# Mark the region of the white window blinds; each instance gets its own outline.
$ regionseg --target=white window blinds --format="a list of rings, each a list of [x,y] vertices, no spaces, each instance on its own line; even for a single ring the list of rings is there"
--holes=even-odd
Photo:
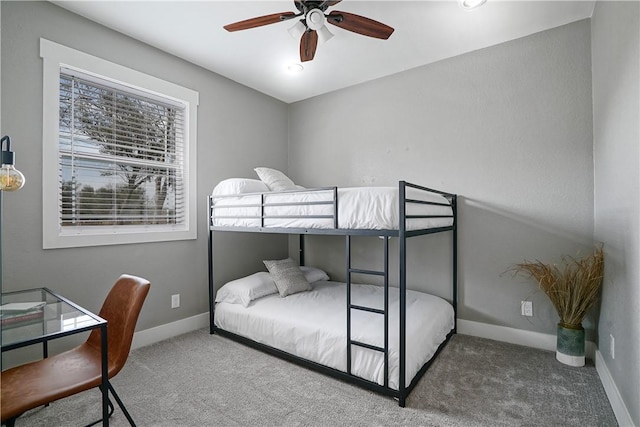
[[[129,229],[153,231],[159,227],[182,228],[186,222],[184,162],[185,128],[185,106],[160,97],[108,81],[63,68],[60,73],[59,96],[59,195],[59,225],[61,234],[76,234],[87,228],[107,228],[124,231]]]

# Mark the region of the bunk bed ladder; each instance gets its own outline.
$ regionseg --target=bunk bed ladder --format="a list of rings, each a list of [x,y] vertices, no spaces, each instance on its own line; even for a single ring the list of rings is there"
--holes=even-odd
[[[389,248],[389,236],[383,236],[384,240],[384,271],[367,270],[352,268],[351,263],[351,236],[346,234],[346,240],[347,278],[346,277],[347,288],[347,373],[351,375],[352,349],[353,345],[376,351],[382,352],[384,356],[384,387],[389,387],[389,371],[388,367],[389,347],[389,325],[388,321],[389,305],[389,264],[388,260]],[[353,273],[360,274],[382,276],[384,280],[384,296],[383,309],[352,304],[351,297],[351,276]],[[384,316],[384,348],[367,343],[357,341],[352,339],[351,328],[351,314],[352,310],[358,310],[378,314]]]

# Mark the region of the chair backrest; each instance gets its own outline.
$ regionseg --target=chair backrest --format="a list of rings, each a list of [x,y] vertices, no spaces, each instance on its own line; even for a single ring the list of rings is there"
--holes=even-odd
[[[110,379],[121,370],[127,359],[130,349],[137,320],[145,299],[150,289],[150,283],[145,279],[139,277],[123,274],[118,279],[107,296],[98,315],[107,320],[108,352],[109,366],[108,375]],[[100,349],[100,329],[93,329],[86,343]]]

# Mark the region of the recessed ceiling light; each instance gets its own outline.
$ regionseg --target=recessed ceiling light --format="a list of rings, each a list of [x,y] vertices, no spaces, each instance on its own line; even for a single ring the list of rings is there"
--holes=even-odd
[[[460,0],[460,4],[464,9],[469,10],[477,8],[483,5],[488,0]]]
[[[302,72],[304,68],[301,64],[297,63],[293,63],[289,65],[288,66],[287,68],[289,72],[294,74]]]

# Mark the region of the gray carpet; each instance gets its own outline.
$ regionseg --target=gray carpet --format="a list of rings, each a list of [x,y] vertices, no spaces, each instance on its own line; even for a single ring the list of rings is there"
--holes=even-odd
[[[207,330],[199,330],[133,351],[122,373],[114,378],[113,384],[139,426],[379,426],[403,425],[418,426],[616,426],[615,418],[593,364],[580,368],[567,367],[556,361],[553,353],[464,335],[455,335],[407,399],[407,408],[400,408],[395,400],[311,371],[218,336],[209,335]],[[53,403],[49,407],[36,409],[19,418],[16,426],[80,426],[100,417],[100,393],[94,390]],[[114,426],[129,425],[121,411],[117,408],[110,422]]]

